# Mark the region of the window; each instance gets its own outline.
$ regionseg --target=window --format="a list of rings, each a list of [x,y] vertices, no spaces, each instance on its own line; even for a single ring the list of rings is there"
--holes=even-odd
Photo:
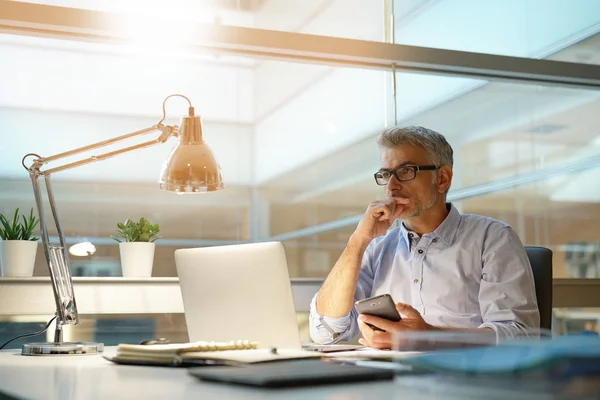
[[[597,33],[600,11],[600,4],[593,0],[577,0],[570,2],[559,0],[489,0],[485,1],[471,0],[443,0],[434,2],[422,0],[393,0],[393,12],[395,16],[394,43],[462,51],[529,58],[544,58],[581,63],[600,64],[600,56],[596,49],[600,37]]]

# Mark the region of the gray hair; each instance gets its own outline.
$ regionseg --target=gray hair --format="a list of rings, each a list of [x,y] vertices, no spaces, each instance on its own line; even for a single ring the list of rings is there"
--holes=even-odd
[[[422,147],[428,154],[432,163],[439,167],[445,165],[453,167],[453,149],[442,134],[427,128],[420,126],[410,126],[406,127],[395,127],[387,129],[380,134],[377,142],[380,147],[389,148],[394,148],[403,144],[408,144]]]

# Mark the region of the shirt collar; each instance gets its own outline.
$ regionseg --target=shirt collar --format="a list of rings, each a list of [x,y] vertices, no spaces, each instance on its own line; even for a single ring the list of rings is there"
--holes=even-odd
[[[443,222],[437,227],[434,233],[437,236],[449,246],[452,245],[454,239],[456,234],[457,229],[460,223],[461,215],[458,211],[453,204],[449,203],[450,210],[447,216]]]
[[[410,240],[408,236],[409,232],[406,228],[403,222],[400,225],[400,234],[401,236],[404,240],[407,246],[410,248]]]
[[[458,227],[460,223],[461,215],[457,209],[456,209],[452,203],[448,203],[449,208],[449,212],[447,216],[441,224],[434,230],[433,234],[444,242],[448,246],[452,245]],[[401,224],[400,233],[407,244],[411,244],[408,235],[409,235],[409,231],[405,227],[404,223]]]

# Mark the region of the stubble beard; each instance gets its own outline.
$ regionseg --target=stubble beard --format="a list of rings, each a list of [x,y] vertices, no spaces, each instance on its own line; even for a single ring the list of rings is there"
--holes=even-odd
[[[398,219],[405,220],[409,220],[420,216],[426,211],[430,209],[436,205],[438,200],[437,192],[433,189],[430,198],[430,200],[426,203],[419,201],[413,203],[412,200],[410,206],[412,206],[412,210],[409,215],[402,216]]]

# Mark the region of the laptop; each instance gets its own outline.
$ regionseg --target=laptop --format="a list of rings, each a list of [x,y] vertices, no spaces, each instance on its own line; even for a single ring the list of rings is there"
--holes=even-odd
[[[280,242],[256,243],[175,250],[176,267],[179,278],[189,337],[190,342],[209,341],[249,340],[259,342],[259,348],[268,348],[275,347],[301,349],[301,343],[284,247]]]
[[[349,345],[323,345],[301,342],[284,246],[279,242],[256,243],[175,250],[176,267],[179,278],[188,332],[190,342],[244,340],[257,341],[259,349],[275,347],[310,350],[326,352],[352,350],[363,346]]]

